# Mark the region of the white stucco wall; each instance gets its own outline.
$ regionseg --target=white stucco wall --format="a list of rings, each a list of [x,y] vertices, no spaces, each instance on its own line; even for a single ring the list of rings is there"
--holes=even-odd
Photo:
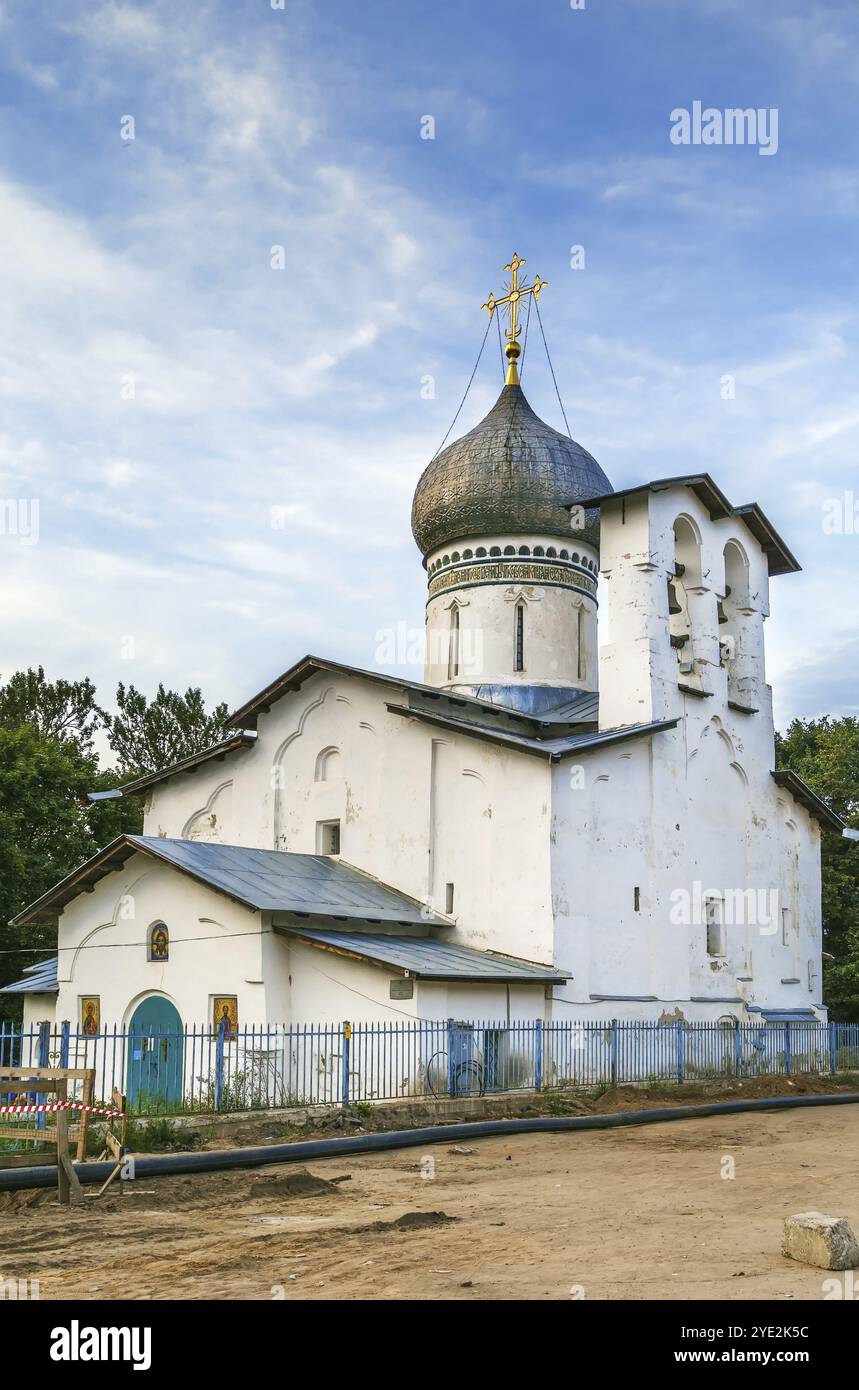
[[[232,777],[232,821],[217,828],[219,840],[315,854],[318,822],[340,819],[342,859],[444,913],[447,883],[454,883],[455,938],[466,944],[492,948],[548,964],[552,953],[549,834],[550,778],[548,762],[389,713],[386,703],[407,704],[405,694],[356,677],[334,677],[322,672],[260,717],[257,744],[222,764],[207,765],[155,788],[145,822],[145,834],[179,836],[190,818],[206,805],[229,771]]]
[[[601,548],[612,639],[600,652],[600,725],[607,729],[649,720],[679,718],[677,729],[562,763],[553,779],[553,888],[557,920],[556,961],[573,967],[576,977],[565,993],[583,1007],[607,1017],[654,1017],[680,1010],[685,1018],[745,1017],[744,1003],[774,1008],[821,1008],[821,929],[819,827],[775,782],[771,695],[764,676],[763,623],[768,610],[768,568],[761,548],[739,518],[712,519],[691,490],[678,488],[610,504],[603,509]],[[679,517],[691,522],[700,540],[700,562],[676,580],[688,618],[691,671],[681,671],[669,638],[668,584],[677,556],[673,525]],[[694,918],[696,886],[700,900],[709,895],[739,906],[738,893],[755,893],[754,914],[743,902],[744,921],[725,925],[725,956],[709,956],[704,921],[673,922],[681,907],[673,895],[686,889]],[[720,623],[717,605],[726,590],[724,551],[729,542],[741,547],[748,562],[748,588],[723,602],[730,624]],[[729,658],[719,649],[728,628],[739,637]],[[736,711],[728,701],[750,704],[756,713]],[[699,696],[682,692],[681,683],[708,692]],[[655,1004],[622,996],[655,996]]]
[[[79,1022],[81,996],[94,994],[100,996],[102,1027],[126,1027],[136,1006],[149,994],[162,994],[172,1001],[186,1026],[210,1024],[213,995],[237,995],[240,1027],[263,1023],[266,1019],[259,915],[147,856],[136,854],[120,869],[104,877],[90,893],[83,893],[65,908],[59,923],[60,967],[56,1019]],[[147,961],[148,928],[162,920],[170,930],[169,961],[161,963]]]
[[[573,538],[567,545],[553,537],[533,535],[495,535],[449,545],[427,557],[430,596],[426,610],[427,649],[424,679],[428,684],[468,692],[485,683],[568,686],[589,690],[596,689],[597,663],[596,550]],[[515,610],[520,603],[524,608],[523,669],[516,671]],[[458,610],[458,670],[452,674],[449,661],[452,607]],[[532,553],[535,546],[553,553],[548,559],[519,554],[523,548]],[[472,559],[478,547],[487,553],[482,561]],[[556,582],[538,582],[544,575]]]

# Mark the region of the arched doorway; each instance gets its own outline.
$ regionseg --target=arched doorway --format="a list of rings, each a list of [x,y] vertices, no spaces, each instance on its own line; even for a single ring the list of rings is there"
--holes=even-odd
[[[164,995],[154,995],[146,998],[136,1008],[129,1023],[127,1091],[128,1103],[133,1109],[157,1112],[178,1105],[183,1097],[184,1037],[181,1018],[176,1008]]]

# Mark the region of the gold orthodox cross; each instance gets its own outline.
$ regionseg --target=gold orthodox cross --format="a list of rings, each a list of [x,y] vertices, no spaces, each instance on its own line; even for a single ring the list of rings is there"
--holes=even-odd
[[[490,292],[487,302],[481,307],[489,312],[491,320],[496,310],[506,306],[508,310],[509,326],[505,334],[508,343],[505,351],[509,364],[505,385],[518,384],[519,380],[517,361],[521,353],[521,347],[518,340],[520,331],[519,315],[521,301],[531,294],[537,301],[542,290],[548,286],[537,274],[532,285],[520,284],[519,275],[520,268],[527,262],[514,253],[511,263],[503,268],[512,274],[506,295],[498,299]]]

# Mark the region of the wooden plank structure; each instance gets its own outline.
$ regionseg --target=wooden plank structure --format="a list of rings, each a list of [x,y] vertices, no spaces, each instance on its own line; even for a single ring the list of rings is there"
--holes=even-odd
[[[85,1159],[90,1113],[82,1110],[80,1120],[71,1123],[69,1110],[59,1110],[51,1117],[50,1112],[43,1114],[46,1122],[43,1128],[18,1124],[0,1126],[0,1137],[22,1139],[38,1143],[52,1143],[57,1146],[58,1200],[64,1204],[78,1204],[85,1199],[70,1153],[72,1143],[76,1143],[76,1157],[79,1162]],[[92,1106],[95,1082],[95,1068],[78,1069],[31,1067],[1,1067],[0,1072],[0,1103],[27,1103],[28,1098],[38,1095],[41,1104],[44,1097],[54,1096],[59,1103],[69,1101],[69,1083],[81,1082],[81,1103]]]
[[[113,1108],[120,1112],[119,1121],[119,1135],[114,1134],[113,1129],[117,1117],[112,1117],[105,1132],[105,1147],[100,1156],[101,1161],[112,1157],[115,1161],[115,1165],[111,1173],[95,1195],[99,1199],[121,1171],[125,1152],[126,1125],[127,1121],[126,1108],[126,1098],[114,1086],[111,1099]]]

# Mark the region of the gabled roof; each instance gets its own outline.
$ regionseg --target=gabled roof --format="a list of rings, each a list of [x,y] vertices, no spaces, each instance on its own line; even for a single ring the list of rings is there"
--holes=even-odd
[[[141,777],[110,790],[88,794],[88,799],[93,802],[112,799],[127,795],[139,795],[153,785],[185,772],[191,772],[201,765],[212,760],[222,761],[229,753],[254,746],[256,736],[246,731],[240,731],[215,745],[178,761],[164,769],[146,774]]]
[[[58,992],[58,956],[50,959],[42,960],[25,968],[23,979],[0,988],[0,993],[51,993]]]
[[[658,492],[681,486],[689,488],[703,503],[713,520],[737,515],[744,522],[761,546],[767,559],[770,575],[776,575],[801,571],[801,566],[756,502],[734,507],[707,472],[655,480],[589,499],[588,506],[595,506],[649,491]],[[570,507],[581,504],[571,500]]]
[[[167,864],[253,910],[308,915],[326,918],[427,926],[451,926],[450,921],[408,896],[336,858],[205,842],[130,835],[121,836],[52,888],[12,920],[12,926],[54,921],[64,906],[139,852]]]
[[[275,929],[278,933],[299,939],[321,949],[365,960],[401,974],[427,980],[515,983],[562,984],[569,978],[569,974],[517,958],[475,949],[428,937],[373,935],[289,927]]]
[[[779,786],[791,792],[795,799],[825,828],[841,834],[845,827],[845,823],[795,772],[786,769],[774,770],[771,775]]]

